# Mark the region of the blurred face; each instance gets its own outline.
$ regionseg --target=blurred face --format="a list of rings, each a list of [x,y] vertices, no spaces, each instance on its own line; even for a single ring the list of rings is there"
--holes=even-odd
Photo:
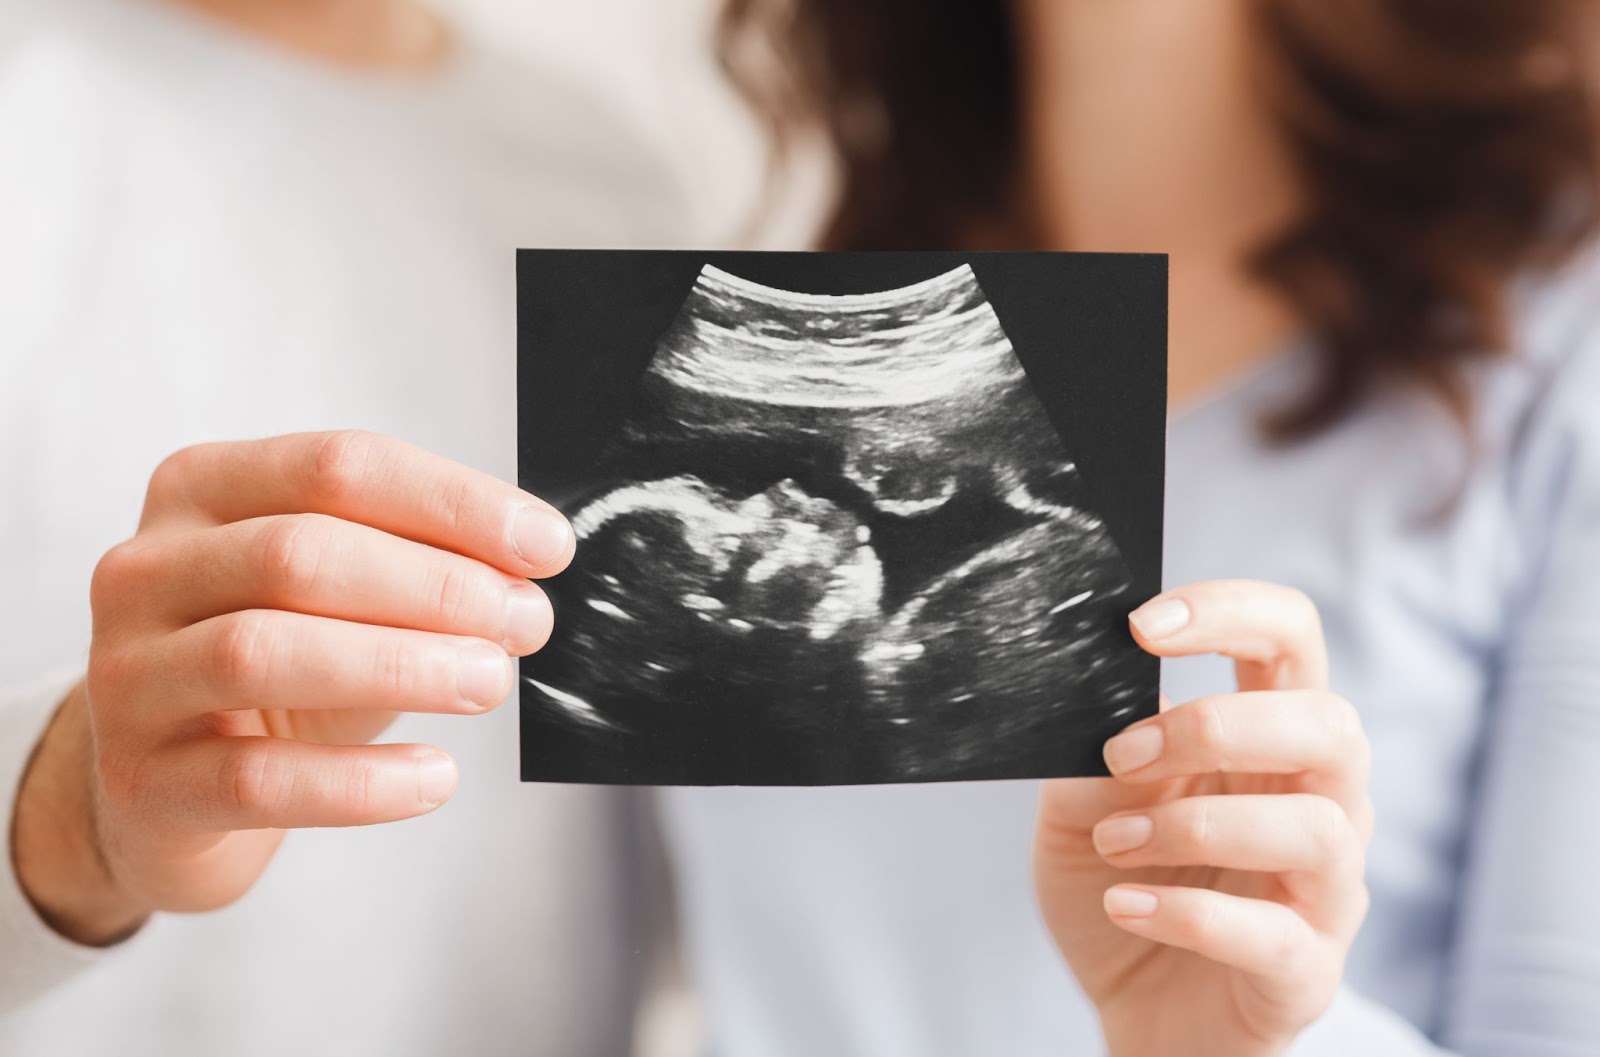
[[[1016,0],[1022,61],[1025,151],[1043,224],[1072,244],[1134,251],[1213,250],[1246,234],[1281,225],[1294,208],[1295,184],[1279,136],[1254,79],[1257,39],[1251,30],[1248,0]]]

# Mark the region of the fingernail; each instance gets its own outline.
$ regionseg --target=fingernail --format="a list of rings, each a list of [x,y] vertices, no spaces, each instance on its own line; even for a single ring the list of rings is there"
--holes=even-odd
[[[553,564],[565,557],[572,542],[573,530],[567,519],[555,511],[529,506],[518,511],[513,529],[513,544],[518,556],[531,567],[542,568]]]
[[[457,786],[457,771],[453,760],[444,754],[430,753],[418,758],[417,763],[420,800],[429,807],[437,807],[451,796]]]
[[[476,643],[460,648],[456,673],[457,691],[461,698],[474,708],[486,710],[500,703],[509,692],[512,683],[511,662],[505,652],[486,643]]]
[[[1129,729],[1109,740],[1104,747],[1104,757],[1109,768],[1115,774],[1124,774],[1147,766],[1159,759],[1164,749],[1164,732],[1157,723]]]
[[[524,582],[512,585],[508,593],[504,638],[503,644],[510,653],[522,655],[534,652],[544,644],[550,632],[552,621],[550,602],[544,592],[534,584]]]
[[[1158,598],[1146,603],[1131,614],[1130,620],[1146,639],[1158,640],[1174,634],[1186,626],[1191,618],[1190,608],[1183,600],[1172,598]]]
[[[1147,844],[1153,835],[1153,822],[1148,816],[1136,815],[1105,820],[1094,828],[1093,841],[1097,851],[1103,854],[1114,854],[1134,850]]]
[[[1154,914],[1158,906],[1158,899],[1154,894],[1144,890],[1118,886],[1107,890],[1103,901],[1105,910],[1109,915],[1117,917],[1148,917]]]

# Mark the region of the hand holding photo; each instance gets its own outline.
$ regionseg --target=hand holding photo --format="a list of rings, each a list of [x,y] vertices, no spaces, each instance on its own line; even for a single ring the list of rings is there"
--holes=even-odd
[[[545,584],[557,617],[551,643],[521,664],[522,773],[525,780],[657,784],[848,784],[1104,774],[1103,741],[1156,708],[1157,662],[1132,642],[1126,615],[1159,588],[1165,385],[1165,258],[1146,256],[1046,254],[814,254],[522,251],[519,255],[519,481],[570,517],[580,540],[571,567]]]

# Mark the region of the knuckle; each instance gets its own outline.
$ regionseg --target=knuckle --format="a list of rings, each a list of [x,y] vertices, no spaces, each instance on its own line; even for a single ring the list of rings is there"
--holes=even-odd
[[[1349,813],[1358,843],[1363,850],[1370,841],[1375,827],[1376,810],[1370,795],[1363,793],[1351,809]]]
[[[98,792],[105,802],[120,809],[141,803],[145,798],[145,776],[135,757],[123,748],[108,740],[97,738],[93,750],[93,764],[98,782]]]
[[[312,591],[320,582],[334,538],[332,519],[322,515],[302,513],[271,518],[262,533],[261,556],[268,584],[284,598],[297,598]]]
[[[1092,825],[1086,825],[1074,799],[1063,784],[1046,782],[1041,789],[1038,812],[1035,823],[1035,852],[1041,862],[1073,862],[1092,841]]]
[[[1222,607],[1231,610],[1236,609],[1248,602],[1251,596],[1262,589],[1263,585],[1258,581],[1243,579],[1225,579],[1210,582],[1204,585],[1214,601]]]
[[[488,586],[478,571],[458,561],[442,561],[433,570],[428,591],[429,603],[445,628],[476,627],[490,618],[496,609]]]
[[[1342,809],[1333,800],[1320,796],[1306,796],[1301,803],[1301,826],[1316,861],[1325,865],[1342,861],[1352,852],[1353,844],[1351,826]]]
[[[350,767],[346,775],[343,789],[345,805],[359,815],[367,814],[379,803],[379,784],[373,767],[363,762]]]
[[[1335,747],[1338,760],[1364,776],[1370,769],[1370,746],[1359,710],[1348,700],[1337,695],[1329,694],[1323,697],[1319,713],[1322,724],[1331,745]]]
[[[1296,587],[1254,580],[1219,580],[1196,585],[1197,614],[1202,613],[1220,629],[1226,628],[1238,635],[1252,637],[1270,632],[1271,641],[1320,637],[1321,621],[1316,604],[1306,592]]]
[[[91,646],[85,671],[84,687],[87,707],[90,715],[98,719],[116,711],[115,705],[139,677],[141,666],[139,652],[107,644],[98,638]]]
[[[1228,925],[1225,911],[1219,900],[1212,898],[1202,898],[1190,906],[1188,913],[1182,915],[1175,925],[1181,943],[1186,946],[1202,950],[1211,947],[1227,937]]]
[[[369,473],[382,441],[378,435],[362,430],[348,429],[331,432],[321,436],[311,461],[309,485],[313,493],[324,498],[338,498]]]
[[[1290,586],[1280,586],[1286,609],[1302,626],[1320,627],[1320,616],[1317,606],[1310,596],[1302,589]]]
[[[1362,881],[1357,883],[1352,894],[1350,931],[1352,934],[1358,930],[1370,911],[1372,900],[1370,889],[1366,883]]]
[[[271,617],[261,611],[251,610],[238,612],[222,618],[215,639],[212,661],[216,682],[222,687],[234,689],[256,685],[271,679],[275,647]]]
[[[112,601],[121,591],[130,578],[134,562],[130,553],[128,541],[124,541],[110,548],[97,562],[91,574],[90,583],[90,600],[93,609],[100,610]]]
[[[1286,977],[1305,978],[1309,963],[1316,955],[1316,947],[1301,920],[1289,914],[1283,914],[1270,929],[1267,949],[1272,962],[1279,966]]]
[[[1241,614],[1248,612],[1252,598],[1257,597],[1263,585],[1255,581],[1234,579],[1221,579],[1201,582],[1192,586],[1187,592],[1196,621],[1203,620],[1214,627],[1226,627],[1237,623]]]
[[[146,507],[158,507],[171,504],[179,498],[194,475],[205,446],[195,445],[178,449],[167,456],[157,465],[148,481],[146,495]]]
[[[437,501],[441,518],[452,534],[458,534],[470,528],[480,520],[479,513],[481,505],[478,501],[478,490],[474,481],[464,475],[444,481],[438,488]]]
[[[430,668],[406,640],[392,636],[373,652],[371,686],[374,693],[385,699],[396,701],[409,701],[423,697],[430,685]]]
[[[99,612],[116,607],[130,591],[138,589],[151,571],[152,549],[148,543],[136,537],[117,544],[108,550],[97,562],[90,579],[90,597],[92,610]]]
[[[1364,728],[1358,710],[1348,700],[1335,694],[1320,694],[1319,716],[1329,737],[1337,744],[1343,747],[1365,742]]]
[[[1184,740],[1196,754],[1221,761],[1227,748],[1229,736],[1225,705],[1217,697],[1201,697],[1179,708],[1185,725]]]
[[[1216,821],[1214,812],[1210,805],[1203,802],[1188,802],[1178,815],[1175,837],[1182,849],[1197,852],[1207,849],[1214,838]]]
[[[292,794],[293,774],[269,745],[242,745],[236,747],[225,758],[218,773],[218,796],[223,804],[248,816],[268,817],[278,812]]]

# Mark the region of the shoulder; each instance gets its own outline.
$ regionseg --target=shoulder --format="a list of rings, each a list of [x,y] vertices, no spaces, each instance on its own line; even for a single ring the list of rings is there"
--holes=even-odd
[[[1527,280],[1518,286],[1513,299],[1517,358],[1538,374],[1555,375],[1570,367],[1580,367],[1594,359],[1596,342],[1600,340],[1600,239],[1581,248],[1571,259],[1553,272]]]
[[[1554,273],[1526,283],[1517,293],[1514,356],[1488,370],[1479,398],[1488,449],[1499,451],[1504,459],[1506,496],[1521,526],[1524,540],[1541,547],[1576,519],[1595,519],[1594,529],[1600,529],[1600,245],[1591,245]]]
[[[1595,414],[1600,403],[1600,244],[1591,244],[1556,272],[1529,282],[1516,292],[1514,321],[1516,346],[1512,358],[1497,371],[1513,406],[1507,409],[1511,445],[1520,448],[1543,428],[1580,429],[1592,437],[1600,428],[1600,415]]]

